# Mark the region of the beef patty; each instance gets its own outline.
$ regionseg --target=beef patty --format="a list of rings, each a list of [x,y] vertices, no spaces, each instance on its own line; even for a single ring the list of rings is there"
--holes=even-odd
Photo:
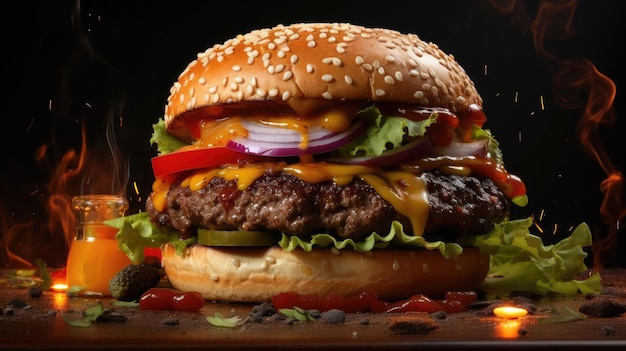
[[[362,239],[374,232],[384,235],[389,232],[391,222],[395,220],[402,223],[406,232],[411,234],[411,225],[409,219],[400,214],[369,185],[358,178],[347,185],[338,185],[332,182],[311,184],[284,172],[277,171],[266,173],[243,191],[237,189],[236,181],[217,177],[212,179],[205,188],[195,191],[175,183],[168,192],[166,201],[167,209],[163,212],[156,211],[149,197],[146,203],[146,209],[153,222],[180,230],[182,239],[195,235],[197,227],[216,230],[263,231],[278,231],[297,236],[306,236],[319,233],[328,233],[340,238]],[[424,237],[430,240],[446,240],[458,235],[474,235],[483,234],[508,216],[510,205],[508,200],[490,179],[427,172],[423,174],[427,185],[430,210],[425,230]]]

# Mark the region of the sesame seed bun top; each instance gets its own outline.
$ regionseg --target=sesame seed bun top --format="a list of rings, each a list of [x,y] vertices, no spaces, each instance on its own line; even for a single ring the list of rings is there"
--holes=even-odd
[[[424,42],[416,34],[403,34],[393,30],[334,23],[306,23],[255,30],[209,48],[188,65],[171,88],[164,118],[169,132],[182,139],[191,139],[186,123],[181,123],[187,116],[208,113],[218,117],[218,112],[211,110],[212,106],[242,102],[271,100],[288,104],[299,112],[311,104],[301,103],[312,98],[321,102],[340,101],[358,101],[391,102],[427,107],[442,107],[456,113],[466,112],[470,104],[482,105],[482,101],[472,81],[453,57],[440,50],[436,44]]]

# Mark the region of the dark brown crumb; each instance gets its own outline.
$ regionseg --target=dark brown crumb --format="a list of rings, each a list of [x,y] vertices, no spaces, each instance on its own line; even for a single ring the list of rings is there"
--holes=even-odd
[[[619,303],[610,299],[595,299],[588,302],[583,303],[579,308],[579,312],[589,315],[602,318],[607,318],[620,316],[626,312],[626,304]]]
[[[397,334],[414,334],[425,335],[438,328],[438,326],[432,320],[419,316],[408,314],[397,316],[389,317],[389,323],[388,328],[392,333]]]

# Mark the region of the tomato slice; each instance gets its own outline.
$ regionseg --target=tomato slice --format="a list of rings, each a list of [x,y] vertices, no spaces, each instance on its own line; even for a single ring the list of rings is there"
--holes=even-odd
[[[155,157],[151,160],[154,176],[158,178],[179,172],[197,169],[216,167],[228,163],[237,163],[243,159],[247,159],[256,160],[260,158],[252,155],[241,153],[225,147],[214,147],[212,148],[203,148],[178,151]]]

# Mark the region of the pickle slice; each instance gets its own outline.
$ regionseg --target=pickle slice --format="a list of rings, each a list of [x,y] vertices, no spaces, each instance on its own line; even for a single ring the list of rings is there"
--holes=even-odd
[[[281,238],[281,233],[261,231],[226,231],[216,230],[198,229],[197,240],[199,244],[207,246],[270,246],[277,245]]]

